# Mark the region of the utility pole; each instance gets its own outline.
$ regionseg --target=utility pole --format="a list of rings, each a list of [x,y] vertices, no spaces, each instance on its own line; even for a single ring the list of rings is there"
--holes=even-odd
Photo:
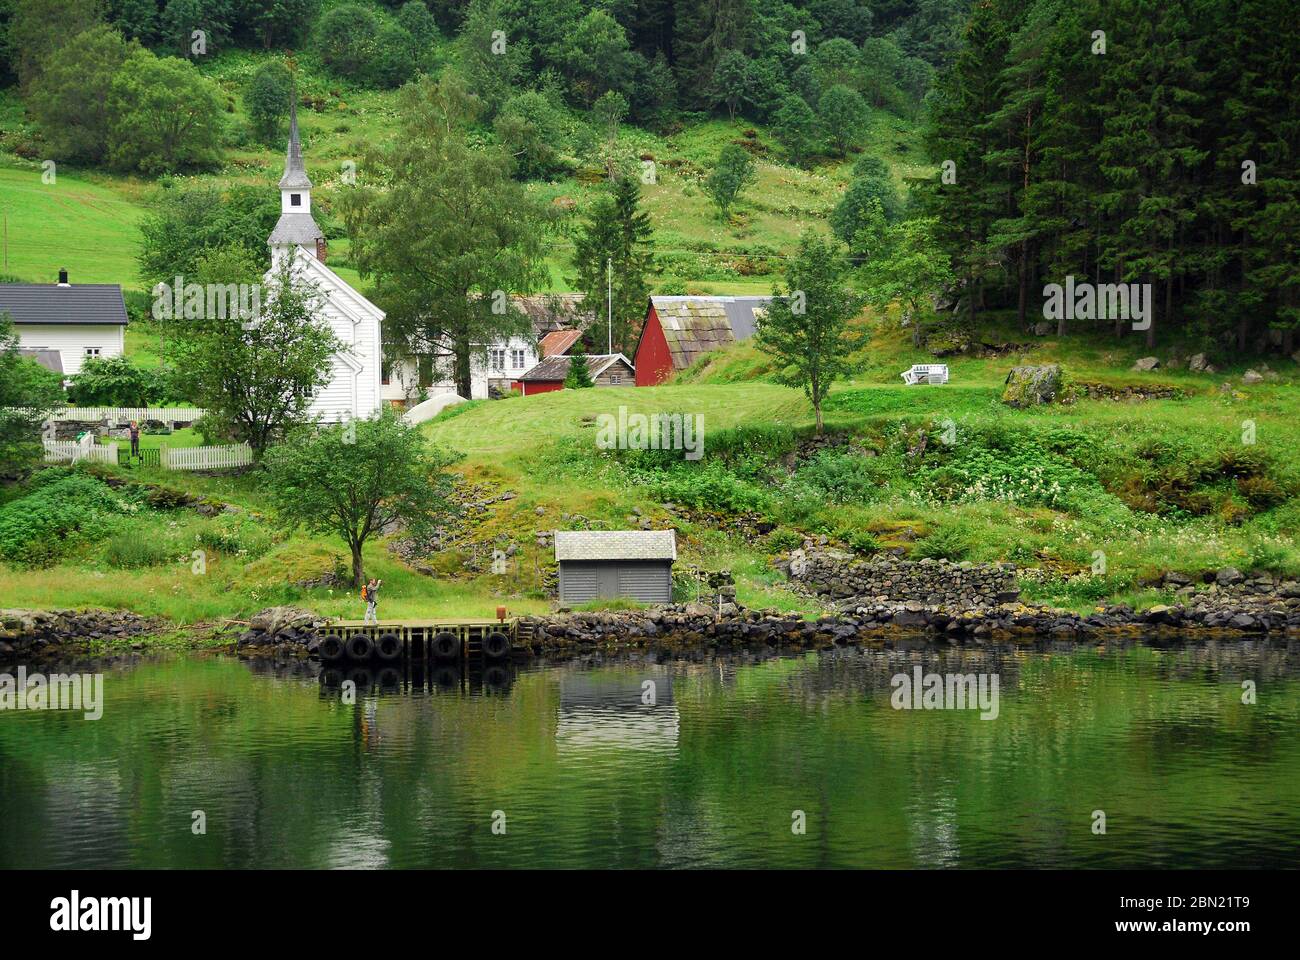
[[[607,353],[612,356],[612,258],[607,258],[607,298],[608,320],[608,348]]]

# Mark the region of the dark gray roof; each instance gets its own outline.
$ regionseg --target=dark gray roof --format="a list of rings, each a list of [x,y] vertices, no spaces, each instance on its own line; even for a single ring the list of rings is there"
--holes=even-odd
[[[625,560],[676,560],[675,534],[674,530],[654,531],[556,531],[554,539],[556,561]]]
[[[314,246],[316,240],[325,236],[310,213],[282,213],[268,241],[271,244],[295,244],[309,246]]]
[[[17,352],[21,356],[34,360],[43,367],[53,372],[63,374],[61,354],[58,350],[36,349],[28,349],[20,348]]]
[[[545,357],[517,379],[521,381],[563,381],[567,375],[572,357],[567,355]],[[630,370],[634,371],[633,365],[621,354],[610,355],[587,355],[589,375],[593,378],[597,377],[613,364],[622,361]]]
[[[724,299],[724,309],[731,324],[734,336],[738,340],[747,339],[755,334],[755,312],[766,310],[772,299],[771,297],[735,297]]]
[[[128,320],[121,287],[114,284],[74,284],[66,286],[49,284],[0,283],[0,312],[7,312],[17,324],[89,324],[126,325]]]

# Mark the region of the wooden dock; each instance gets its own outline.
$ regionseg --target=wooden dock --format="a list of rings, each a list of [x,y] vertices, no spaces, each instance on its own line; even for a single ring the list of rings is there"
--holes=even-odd
[[[318,631],[318,654],[323,662],[352,662],[409,663],[462,661],[472,658],[494,661],[505,660],[516,651],[527,647],[531,637],[516,616],[493,620],[453,618],[385,620],[370,624],[363,620],[332,620]]]

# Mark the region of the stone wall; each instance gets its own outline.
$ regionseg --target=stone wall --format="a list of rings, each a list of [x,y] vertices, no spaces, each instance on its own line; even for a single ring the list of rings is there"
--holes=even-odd
[[[126,611],[93,610],[79,611],[66,610],[38,611],[19,609],[0,609],[0,657],[33,653],[47,646],[64,642],[122,638],[156,632],[161,626],[159,621]]]
[[[1015,601],[1019,598],[1015,564],[979,564],[928,559],[912,561],[885,554],[864,561],[839,549],[798,549],[778,564],[794,584],[806,590],[843,602],[841,606],[851,607],[866,602],[912,602],[955,610],[977,609]]]

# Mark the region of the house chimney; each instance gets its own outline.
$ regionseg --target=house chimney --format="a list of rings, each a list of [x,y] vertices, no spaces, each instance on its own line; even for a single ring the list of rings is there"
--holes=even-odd
[[[325,263],[327,258],[327,243],[324,237],[320,237],[316,239],[316,257],[320,262]]]
[[[66,269],[60,269],[58,276],[58,285],[62,287],[66,287],[70,285],[68,281],[68,273]]]

